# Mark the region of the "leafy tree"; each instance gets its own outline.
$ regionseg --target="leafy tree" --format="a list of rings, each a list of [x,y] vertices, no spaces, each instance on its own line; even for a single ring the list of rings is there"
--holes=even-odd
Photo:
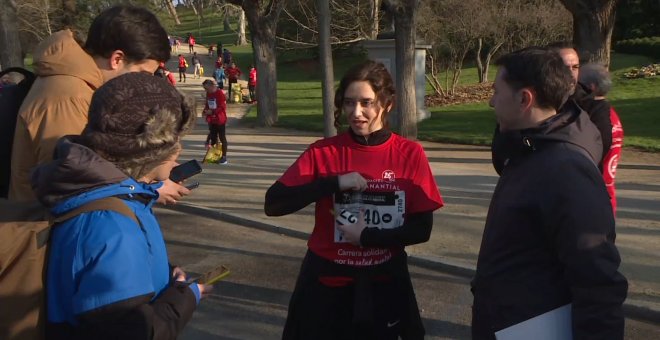
[[[635,38],[660,36],[660,20],[657,18],[660,13],[660,1],[654,0],[620,0],[620,4],[617,9],[615,25],[613,36],[614,41]]]

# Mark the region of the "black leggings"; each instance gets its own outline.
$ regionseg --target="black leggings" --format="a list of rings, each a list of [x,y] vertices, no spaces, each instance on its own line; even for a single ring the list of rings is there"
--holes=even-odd
[[[226,124],[221,125],[217,124],[209,124],[209,134],[207,138],[207,144],[210,140],[210,145],[216,145],[218,142],[218,137],[222,144],[221,149],[222,147],[222,152],[224,157],[226,157],[227,151]]]
[[[179,81],[186,80],[186,68],[184,67],[179,67]]]

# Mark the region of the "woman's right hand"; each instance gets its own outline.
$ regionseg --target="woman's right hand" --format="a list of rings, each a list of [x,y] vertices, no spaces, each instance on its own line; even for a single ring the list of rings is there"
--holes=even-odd
[[[365,178],[357,172],[353,172],[338,176],[338,179],[340,191],[345,191],[349,190],[358,191],[362,191],[366,190],[367,186],[367,182]]]
[[[213,290],[213,285],[209,285],[201,284],[197,283],[198,288],[200,293],[201,298],[204,298],[210,294]]]

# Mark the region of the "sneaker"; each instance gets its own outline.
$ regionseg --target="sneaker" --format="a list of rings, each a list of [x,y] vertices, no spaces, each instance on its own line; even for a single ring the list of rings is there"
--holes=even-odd
[[[228,164],[228,161],[226,157],[224,156],[222,157],[221,158],[219,162],[219,164]]]

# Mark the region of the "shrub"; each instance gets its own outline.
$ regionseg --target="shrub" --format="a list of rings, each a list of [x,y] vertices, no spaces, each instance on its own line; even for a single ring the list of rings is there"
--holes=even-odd
[[[637,54],[647,56],[656,59],[660,60],[660,36],[656,37],[651,37],[639,38],[624,40],[617,42],[615,46],[615,50],[620,53]]]

